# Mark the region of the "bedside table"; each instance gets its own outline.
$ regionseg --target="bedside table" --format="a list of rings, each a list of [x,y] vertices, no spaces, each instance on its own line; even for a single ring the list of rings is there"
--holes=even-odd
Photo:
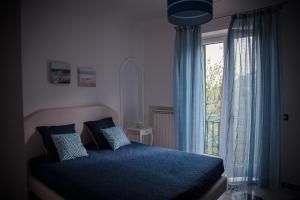
[[[128,128],[126,129],[126,133],[129,137],[131,139],[138,142],[143,143],[143,137],[145,136],[149,136],[150,138],[150,145],[154,144],[153,143],[153,137],[152,128],[148,128],[144,127],[146,128]],[[138,139],[137,140],[130,137],[131,136],[135,138],[138,137]]]

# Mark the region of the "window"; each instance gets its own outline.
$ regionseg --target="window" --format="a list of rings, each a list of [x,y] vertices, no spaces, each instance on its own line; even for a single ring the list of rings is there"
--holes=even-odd
[[[215,155],[219,155],[219,141],[221,106],[222,82],[223,77],[224,61],[225,34],[223,34],[223,37],[215,37],[213,38],[209,37],[203,40],[203,45],[204,61],[206,72],[206,96],[205,111],[206,113],[205,120],[204,149],[204,154]]]

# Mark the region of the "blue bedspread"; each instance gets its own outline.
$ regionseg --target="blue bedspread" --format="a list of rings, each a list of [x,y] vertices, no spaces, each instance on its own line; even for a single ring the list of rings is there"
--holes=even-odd
[[[153,147],[136,143],[132,143],[115,151],[109,150],[88,150],[89,157],[80,158],[60,163],[56,163],[47,161],[42,157],[32,159],[30,163],[30,170],[32,175],[53,190],[62,196],[67,199],[90,199],[113,200],[158,200],[181,199],[196,199],[209,189],[210,186],[214,184],[224,171],[222,159],[212,157],[187,153],[163,148]]]

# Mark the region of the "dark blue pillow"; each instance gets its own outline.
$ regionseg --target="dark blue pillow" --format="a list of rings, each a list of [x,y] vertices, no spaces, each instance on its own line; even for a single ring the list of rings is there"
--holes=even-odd
[[[84,122],[84,123],[88,128],[91,135],[99,150],[100,149],[110,149],[110,146],[106,139],[103,135],[103,133],[101,130],[101,129],[112,128],[110,127],[115,127],[115,125],[112,118],[110,117],[108,118],[100,119],[100,120]]]
[[[46,151],[46,159],[49,160],[53,160],[57,161],[58,159],[58,154],[55,146],[51,137],[52,134],[60,134],[75,133],[75,124],[68,124],[70,125],[52,126],[41,126],[36,128],[37,130],[40,134]]]

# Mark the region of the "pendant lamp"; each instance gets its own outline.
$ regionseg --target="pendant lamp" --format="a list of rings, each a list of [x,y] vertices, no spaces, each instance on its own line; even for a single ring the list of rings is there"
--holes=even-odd
[[[168,21],[173,24],[176,25],[182,25],[180,26],[189,25],[198,25],[203,24],[211,20],[213,16],[213,0],[168,0]]]

